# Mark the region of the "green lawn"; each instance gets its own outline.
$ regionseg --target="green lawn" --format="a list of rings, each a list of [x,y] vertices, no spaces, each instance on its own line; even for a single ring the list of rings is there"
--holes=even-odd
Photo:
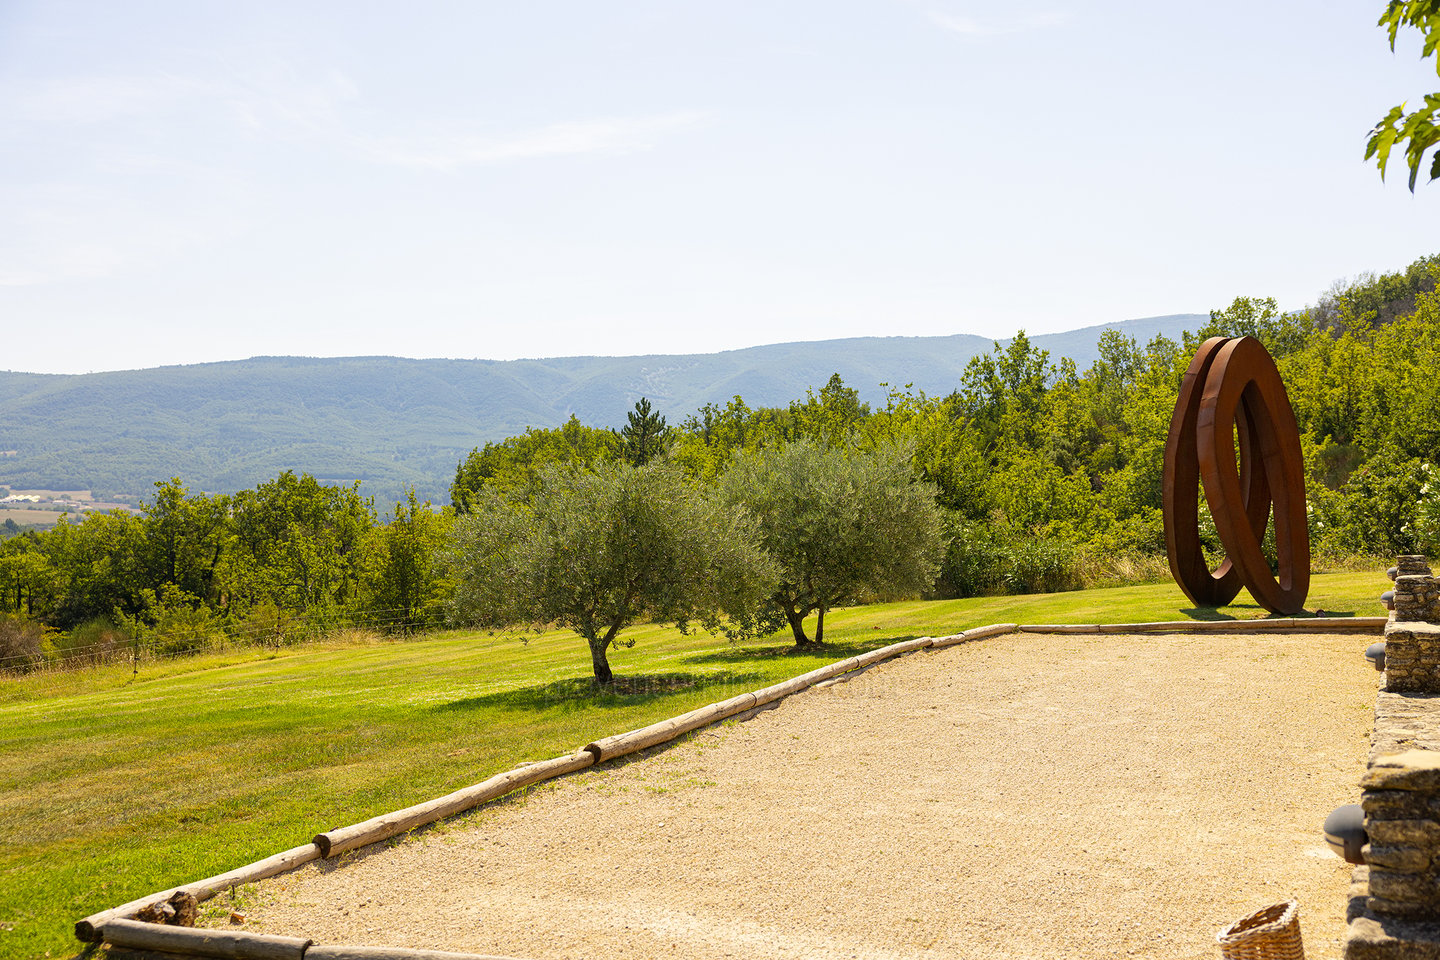
[[[570,752],[592,739],[632,728],[795,675],[827,662],[910,637],[947,634],[991,622],[1084,622],[1258,617],[1264,612],[1250,603],[1217,610],[1191,610],[1176,587],[1165,584],[1036,596],[886,604],[836,611],[827,617],[827,647],[819,654],[796,654],[784,636],[743,644],[651,627],[627,632],[639,644],[610,657],[619,680],[612,691],[595,690],[583,641],[556,630],[522,642],[515,636],[451,633],[400,642],[302,647],[278,652],[248,649],[146,666],[133,678],[128,666],[0,680],[0,957],[68,956],[78,952],[70,930],[75,919],[170,886],[213,875],[307,841],[313,834],[443,794],[524,761]],[[1377,595],[1388,585],[1381,571],[1317,575],[1308,602],[1330,614],[1380,615]]]

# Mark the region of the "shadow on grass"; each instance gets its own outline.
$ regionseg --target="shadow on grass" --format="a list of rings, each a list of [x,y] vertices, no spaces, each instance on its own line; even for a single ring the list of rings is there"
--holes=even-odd
[[[1233,621],[1241,618],[1228,613],[1223,613],[1217,608],[1202,607],[1198,608],[1182,608],[1180,612],[1193,620],[1204,621]],[[1323,609],[1311,611],[1307,610],[1297,614],[1295,618],[1336,617],[1352,617],[1357,615],[1354,610],[1342,611]],[[1227,604],[1229,609],[1262,611],[1264,608],[1257,604]],[[1242,619],[1288,619],[1286,615],[1268,614],[1262,618],[1246,617]]]
[[[869,641],[828,642],[818,645],[796,646],[791,640],[765,647],[741,646],[706,651],[685,657],[685,662],[697,664],[746,662],[765,657],[788,658],[818,658],[828,663],[859,655],[895,643],[916,639],[916,634],[873,639]]]
[[[745,672],[703,673],[676,672],[614,677],[612,684],[601,684],[592,677],[571,678],[449,702],[435,707],[437,711],[477,710],[496,709],[518,712],[535,712],[552,709],[577,710],[593,707],[630,706],[658,701],[675,694],[702,690],[717,691],[716,701],[764,685],[763,675],[755,671]]]

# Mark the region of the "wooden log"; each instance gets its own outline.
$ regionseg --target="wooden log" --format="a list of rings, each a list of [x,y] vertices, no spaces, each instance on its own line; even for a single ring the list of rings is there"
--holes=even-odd
[[[1115,623],[1102,625],[1102,632],[1117,634],[1169,633],[1182,631],[1190,621],[1163,621],[1155,622]]]
[[[927,648],[933,644],[933,637],[923,637],[899,642],[865,653],[854,658],[857,662],[857,668],[862,668],[915,650]]]
[[[1295,629],[1298,633],[1312,629],[1324,631],[1352,632],[1383,630],[1389,617],[1377,617],[1294,617]]]
[[[1017,624],[1009,623],[987,625],[975,628],[947,637],[932,640],[931,647],[933,649],[951,646],[957,644],[1015,632],[1018,628]]]
[[[755,696],[750,692],[726,700],[714,703],[633,731],[610,736],[587,744],[583,749],[594,756],[596,762],[602,762],[673,740],[685,733],[738,714],[755,706]]]
[[[191,894],[199,901],[204,901],[227,889],[278,875],[295,869],[321,857],[321,850],[312,842],[298,846],[229,872],[184,885],[181,889]]]
[[[306,960],[516,960],[508,957],[396,947],[372,946],[346,946],[342,945],[318,946],[309,947],[306,953]]]
[[[577,753],[523,766],[494,776],[482,782],[421,804],[382,815],[360,823],[318,834],[313,841],[323,857],[332,857],[397,835],[413,829],[465,811],[522,787],[587,768],[594,763],[594,755],[582,749]]]
[[[849,658],[816,669],[754,692],[756,706],[767,704],[804,690],[822,681],[851,671],[858,668],[857,658]]]
[[[101,939],[99,930],[108,920],[133,918],[143,910],[167,901],[176,894],[187,893],[202,902],[229,888],[272,877],[296,868],[321,857],[321,850],[312,842],[283,852],[225,873],[149,895],[82,919],[75,924],[75,936],[83,942],[97,942]]]
[[[200,929],[153,924],[124,919],[111,919],[102,926],[102,937],[105,942],[119,947],[225,960],[302,960],[312,940],[293,937],[256,934],[237,931]]]
[[[1035,633],[1068,634],[1085,634],[1101,632],[1099,624],[1022,624],[1017,628],[1020,632]]]
[[[131,919],[141,911],[154,905],[165,902],[173,895],[180,892],[180,888],[171,888],[89,916],[75,923],[74,932],[77,939],[83,942],[90,943],[100,942],[102,938],[102,929],[106,923],[120,919]]]
[[[1238,632],[1242,633],[1255,632],[1271,629],[1289,630],[1293,621],[1288,618],[1281,618],[1273,620],[1200,621],[1189,629],[1193,632]]]
[[[1207,621],[1185,620],[1098,624],[1099,632],[1109,634],[1249,632],[1370,632],[1383,629],[1386,617],[1282,617],[1277,618]],[[1062,632],[1057,629],[1060,625],[1031,625],[1022,629],[1032,632]]]
[[[1190,620],[1100,624],[1101,632],[1112,634],[1169,633],[1184,632],[1196,633],[1219,632],[1243,632],[1261,629],[1253,624],[1269,624],[1269,629],[1290,629],[1291,618],[1282,618],[1273,620],[1236,620],[1198,621]]]

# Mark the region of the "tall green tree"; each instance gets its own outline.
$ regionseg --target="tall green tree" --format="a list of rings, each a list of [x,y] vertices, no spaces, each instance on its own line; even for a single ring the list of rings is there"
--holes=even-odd
[[[218,606],[221,584],[217,579],[226,549],[233,539],[230,529],[230,500],[227,496],[190,495],[179,477],[157,482],[154,500],[142,504],[144,539],[142,562],[145,572],[145,586],[157,591],[169,583],[189,595]]]
[[[59,573],[45,554],[38,548],[38,538],[21,536],[6,540],[0,547],[0,611],[10,611],[32,617],[48,613],[58,596],[60,586]]]
[[[321,484],[313,476],[286,471],[274,480],[234,495],[233,520],[237,544],[230,577],[245,603],[271,601],[281,608],[294,611],[337,611],[356,601],[363,569],[362,545],[375,520],[372,500],[358,494],[359,482],[345,487]]]
[[[633,466],[644,466],[659,457],[665,450],[669,434],[665,417],[653,409],[648,398],[642,397],[627,415],[627,424],[618,433],[620,453],[624,460]]]
[[[523,434],[476,448],[459,463],[450,489],[452,506],[460,516],[471,512],[471,502],[479,500],[482,488],[508,495],[529,485],[540,471],[558,464],[576,464],[588,467],[613,460],[619,455],[620,441],[615,431],[584,426],[574,414],[559,428],[528,428]]]
[[[1209,323],[1196,332],[1186,334],[1186,350],[1192,355],[1202,342],[1212,336],[1242,337],[1248,336],[1259,340],[1276,360],[1297,352],[1308,343],[1314,327],[1312,314],[1304,311],[1291,313],[1281,313],[1274,298],[1255,298],[1239,296],[1225,310],[1211,310]]]
[[[371,611],[395,628],[408,631],[422,628],[440,621],[449,590],[442,557],[453,521],[453,513],[435,513],[429,501],[419,502],[412,486],[404,501],[396,502],[391,520],[375,531],[377,555],[367,571]]]
[[[730,502],[745,508],[757,521],[761,546],[780,566],[779,576],[771,583],[769,600],[775,612],[790,628],[797,645],[824,643],[824,616],[831,607],[848,602],[916,594],[932,586],[944,548],[934,486],[913,478],[908,450],[892,445],[865,453],[803,441],[741,455],[722,479],[723,494]],[[807,636],[803,623],[812,611],[817,615],[814,641]]]
[[[818,395],[808,388],[806,400],[791,402],[789,409],[791,428],[787,439],[810,440],[832,447],[844,445],[870,415],[869,405],[859,400],[859,390],[846,386],[838,373],[833,373]]]
[[[147,606],[144,556],[146,552],[145,523],[144,518],[117,510],[107,513],[90,513],[76,524],[63,515],[57,525],[41,537],[42,548],[59,574],[64,591],[57,602],[51,618],[54,625],[66,630],[96,617],[141,614]]]
[[[555,624],[575,630],[588,644],[595,678],[602,684],[614,681],[607,653],[627,627],[639,621],[669,622],[686,631],[692,621],[737,635],[750,629],[757,608],[771,582],[774,568],[755,544],[752,526],[745,516],[691,485],[677,467],[658,461],[638,468],[627,464],[603,465],[592,472],[564,466],[542,473],[529,499],[521,504],[490,493],[457,525],[454,552],[457,585],[452,614],[458,621],[492,627]]]

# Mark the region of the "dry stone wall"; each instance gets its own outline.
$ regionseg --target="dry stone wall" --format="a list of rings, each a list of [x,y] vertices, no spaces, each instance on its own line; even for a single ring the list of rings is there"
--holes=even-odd
[[[1384,679],[1377,700],[1370,758],[1360,784],[1367,844],[1362,851],[1366,864],[1357,869],[1348,912],[1349,925],[1345,948],[1346,960],[1440,958],[1440,585],[1422,556],[1400,556],[1392,573],[1395,583],[1393,609],[1385,630]]]
[[[1440,583],[1433,575],[1423,556],[1399,556],[1395,570],[1394,608],[1385,632],[1385,690],[1399,692],[1440,693]]]
[[[1395,567],[1395,599],[1389,622],[1385,629],[1385,687],[1387,691],[1435,694],[1440,691],[1440,581],[1434,579],[1424,557],[1399,557]]]

